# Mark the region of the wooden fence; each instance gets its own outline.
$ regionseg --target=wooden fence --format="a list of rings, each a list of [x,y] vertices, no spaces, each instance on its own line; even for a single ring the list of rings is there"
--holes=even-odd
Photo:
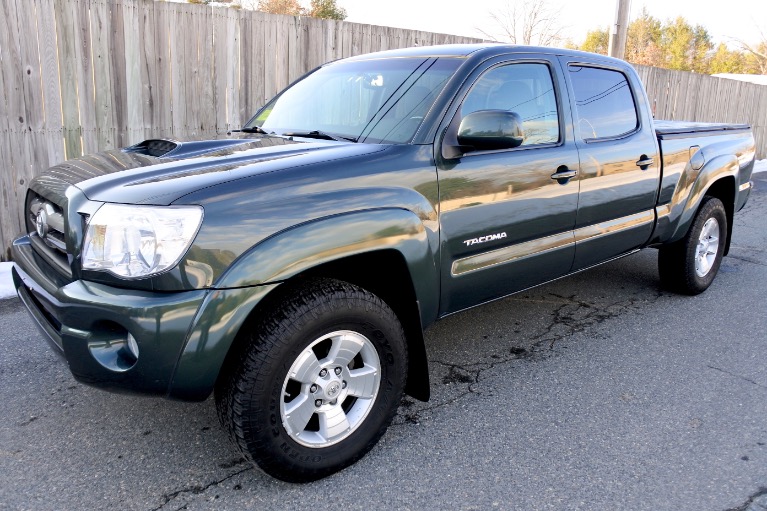
[[[12,238],[22,230],[23,203],[28,181],[50,165],[86,153],[129,145],[150,137],[182,137],[220,133],[241,126],[259,106],[293,80],[314,67],[331,60],[389,48],[479,41],[471,38],[318,19],[273,15],[246,10],[147,0],[0,0],[0,260],[7,259]],[[761,158],[765,155],[767,88],[721,79],[649,68],[639,68],[652,100],[656,101],[658,117],[675,119],[750,122],[757,132]]]
[[[767,158],[767,86],[688,72],[634,65],[644,84],[657,119],[694,121],[701,122],[745,123],[751,125],[756,139],[757,158],[762,159]]]

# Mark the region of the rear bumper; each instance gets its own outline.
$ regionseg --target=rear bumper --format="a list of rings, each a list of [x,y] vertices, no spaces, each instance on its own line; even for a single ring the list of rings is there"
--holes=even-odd
[[[67,282],[34,252],[26,236],[15,241],[12,248],[13,266],[12,277],[19,297],[26,306],[46,339],[66,360],[72,373],[79,381],[110,390],[168,395],[170,382],[196,316],[209,290],[199,290],[174,293],[160,293],[125,289],[79,280]],[[138,358],[134,357],[128,341],[128,333],[132,336],[138,349]]]

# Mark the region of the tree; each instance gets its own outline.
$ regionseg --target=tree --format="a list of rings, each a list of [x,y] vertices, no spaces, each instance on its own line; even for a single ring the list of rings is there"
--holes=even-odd
[[[308,15],[315,18],[332,19],[341,21],[345,19],[347,16],[346,10],[336,4],[336,0],[311,0],[310,7],[308,10]]]
[[[664,62],[664,57],[661,45],[663,30],[663,25],[659,20],[650,15],[646,8],[643,8],[640,16],[629,24],[626,49],[626,60],[636,64],[651,66],[662,66]]]
[[[724,44],[720,43],[717,48],[709,63],[709,71],[711,74],[726,73],[743,73],[745,66],[745,56],[741,51],[731,50]]]
[[[762,41],[757,44],[748,44],[741,40],[735,39],[741,48],[732,50],[722,43],[715,47],[707,30],[701,25],[692,26],[684,17],[679,17],[662,22],[649,14],[645,7],[637,19],[631,22],[628,29],[626,60],[636,64],[703,73],[736,73],[767,74],[767,37],[762,36]],[[608,30],[596,29],[588,32],[585,40],[578,48],[585,51],[607,54]]]
[[[594,53],[598,53],[603,55],[607,55],[609,42],[609,34],[607,29],[594,29],[587,33],[584,43],[577,48],[581,50]]]
[[[549,46],[557,44],[562,41],[561,33],[564,27],[559,22],[559,10],[551,7],[547,0],[534,0],[527,2],[523,0],[508,0],[504,8],[498,12],[491,12],[489,16],[495,26],[495,31],[491,32],[480,29],[481,33],[493,40],[504,40],[513,44]]]
[[[303,10],[301,6],[298,2],[298,0],[259,0],[256,9],[263,12],[275,14],[298,16],[302,14]]]
[[[747,46],[746,48],[748,52],[746,60],[747,62],[746,66],[747,72],[754,74],[767,74],[767,41],[764,41],[755,46]]]
[[[746,54],[745,61],[745,66],[746,72],[754,74],[767,74],[767,38],[765,35],[764,31],[761,31],[761,36],[762,40],[756,44],[748,44],[741,40],[736,39],[742,49]]]
[[[298,0],[238,0],[241,7],[252,9],[268,13],[296,16],[306,16],[320,18],[340,20],[344,20],[347,16],[346,10],[338,6],[336,0],[311,0],[309,9],[302,7]]]
[[[664,24],[661,39],[661,44],[665,57],[665,68],[706,73],[708,64],[707,53],[713,49],[713,44],[709,35],[705,28],[699,25],[691,26],[684,17],[680,16],[673,20]]]

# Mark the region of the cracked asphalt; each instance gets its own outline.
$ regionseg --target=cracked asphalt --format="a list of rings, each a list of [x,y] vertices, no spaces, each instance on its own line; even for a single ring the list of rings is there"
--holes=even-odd
[[[650,250],[440,321],[426,333],[433,400],[427,404],[405,398],[394,423],[377,447],[359,463],[325,480],[305,485],[290,485],[267,477],[243,461],[218,425],[212,400],[196,404],[105,393],[76,383],[61,360],[51,352],[16,299],[0,301],[0,509],[93,509],[150,510],[271,509],[585,509],[767,511],[767,232],[767,174],[759,174],[749,205],[736,218],[733,246],[710,290],[695,298],[659,291],[655,251]]]

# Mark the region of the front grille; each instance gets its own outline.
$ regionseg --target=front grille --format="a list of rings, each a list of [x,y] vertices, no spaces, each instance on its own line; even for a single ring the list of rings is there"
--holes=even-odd
[[[27,227],[33,247],[37,252],[61,272],[66,275],[72,275],[67,254],[65,234],[66,230],[63,208],[59,205],[30,190],[27,197]]]

